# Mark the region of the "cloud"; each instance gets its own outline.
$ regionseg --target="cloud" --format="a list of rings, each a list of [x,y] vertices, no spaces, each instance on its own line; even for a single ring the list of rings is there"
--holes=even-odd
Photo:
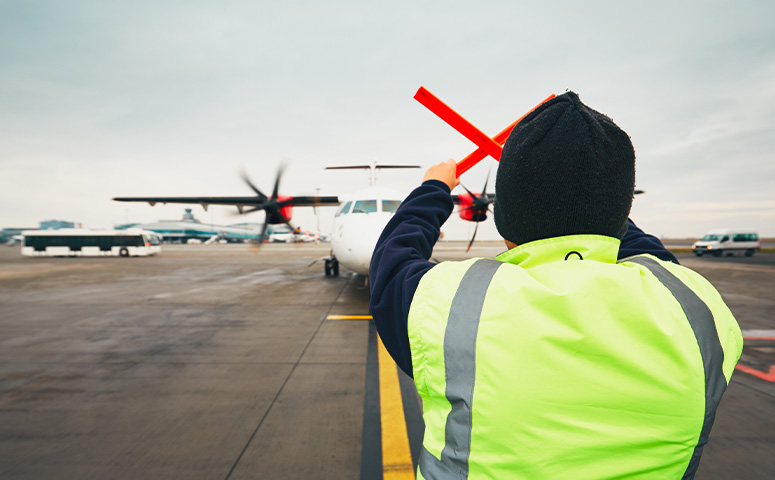
[[[775,8],[771,2],[707,2],[702,7],[672,2],[633,4],[609,1],[589,3],[441,2],[394,2],[374,5],[351,1],[233,2],[5,2],[0,10],[0,225],[31,224],[54,215],[93,224],[123,223],[128,207],[112,204],[111,196],[151,194],[211,195],[248,193],[234,173],[244,164],[257,182],[272,181],[278,160],[286,155],[294,160],[282,187],[288,193],[342,193],[366,184],[361,178],[323,173],[326,165],[376,160],[427,165],[452,157],[461,158],[474,147],[410,98],[422,83],[485,131],[496,133],[550,93],[572,88],[590,105],[612,116],[632,136],[638,156],[638,184],[650,192],[637,201],[636,213],[665,234],[683,229],[661,206],[696,201],[702,204],[724,194],[763,233],[775,235],[775,221],[750,206],[772,201],[775,106],[775,30],[772,26]],[[421,175],[383,175],[382,184],[408,192]],[[486,164],[466,174],[466,185],[482,185],[487,172]],[[161,211],[137,205],[129,214],[153,220]],[[491,229],[478,235],[498,237]]]

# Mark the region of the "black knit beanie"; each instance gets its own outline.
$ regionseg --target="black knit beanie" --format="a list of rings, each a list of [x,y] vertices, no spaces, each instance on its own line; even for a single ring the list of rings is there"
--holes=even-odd
[[[596,234],[621,238],[625,232],[634,194],[635,170],[635,155],[629,136],[608,117],[584,105],[575,92],[568,92],[547,102],[528,115],[513,129],[504,146],[496,176],[496,196],[494,217],[497,229],[503,238],[517,244],[522,244],[539,239],[576,234]]]

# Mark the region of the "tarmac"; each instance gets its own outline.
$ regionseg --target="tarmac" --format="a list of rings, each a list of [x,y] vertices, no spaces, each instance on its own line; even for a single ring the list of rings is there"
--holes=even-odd
[[[249,478],[388,479],[412,478],[424,429],[413,384],[381,349],[368,314],[368,291],[364,279],[342,269],[343,276],[324,278],[322,262],[307,266],[328,253],[329,245],[202,245],[164,246],[160,256],[137,258],[26,258],[15,248],[0,247],[0,479],[245,479]],[[775,477],[775,290],[775,253],[750,257],[697,258],[680,254],[681,262],[705,276],[718,288],[748,337],[743,357],[721,404],[696,479],[771,479]],[[464,243],[441,243],[433,254],[437,260],[494,255],[506,249],[496,242],[479,242],[467,256]]]

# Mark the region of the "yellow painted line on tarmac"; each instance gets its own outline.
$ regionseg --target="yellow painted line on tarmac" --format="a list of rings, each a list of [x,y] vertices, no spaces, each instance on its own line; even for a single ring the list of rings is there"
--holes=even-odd
[[[379,374],[382,445],[383,471],[383,480],[396,480],[415,479],[415,476],[410,449],[401,393],[396,364],[386,350],[381,340],[378,340]]]
[[[326,317],[327,320],[368,320],[372,319],[372,315],[343,315],[331,314]]]

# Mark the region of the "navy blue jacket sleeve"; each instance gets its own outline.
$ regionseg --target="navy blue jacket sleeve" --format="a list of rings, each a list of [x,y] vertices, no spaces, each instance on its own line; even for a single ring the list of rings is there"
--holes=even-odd
[[[412,377],[412,361],[407,329],[407,324],[410,305],[421,278],[435,263],[429,261],[435,244],[439,237],[441,227],[451,214],[454,205],[447,184],[430,179],[414,190],[402,203],[381,234],[372,257],[369,271],[370,295],[370,309],[378,332],[386,349],[404,372]]]
[[[664,246],[659,239],[654,236],[647,234],[635,225],[633,221],[628,219],[628,229],[625,235],[622,239],[618,256],[619,260],[632,256],[642,254],[651,254],[662,260],[668,261],[679,264],[677,258],[668,250]]]

